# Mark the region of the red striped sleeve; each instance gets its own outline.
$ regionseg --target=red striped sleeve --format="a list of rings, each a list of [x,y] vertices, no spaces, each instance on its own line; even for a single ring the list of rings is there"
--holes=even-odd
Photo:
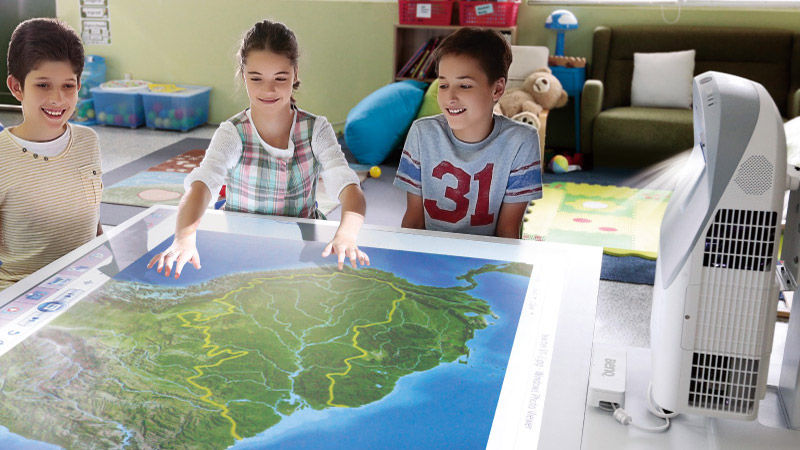
[[[407,150],[403,150],[403,155],[408,159],[414,164],[417,166],[420,166],[420,162],[414,159]]]
[[[543,191],[541,187],[535,187],[537,188],[523,190],[521,191],[511,193],[507,193],[506,195],[511,196],[519,196]]]
[[[534,167],[541,165],[539,161],[535,161],[534,163],[521,167],[511,170],[511,173],[519,172]]]
[[[416,188],[421,189],[421,184],[414,181],[408,178],[398,174],[396,178]]]

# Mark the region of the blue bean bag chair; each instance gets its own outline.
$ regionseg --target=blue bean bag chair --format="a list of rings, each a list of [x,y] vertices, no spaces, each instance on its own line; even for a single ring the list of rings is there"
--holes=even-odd
[[[348,113],[344,131],[345,142],[355,158],[362,164],[375,165],[381,164],[391,152],[403,143],[406,134],[416,116],[422,102],[428,83],[412,80],[406,80],[384,86],[367,96]]]

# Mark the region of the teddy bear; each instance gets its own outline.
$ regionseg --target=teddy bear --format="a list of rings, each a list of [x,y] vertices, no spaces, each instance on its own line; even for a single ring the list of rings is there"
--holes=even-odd
[[[538,129],[540,125],[538,115],[544,109],[548,110],[564,106],[567,102],[568,95],[557,78],[551,72],[549,68],[541,68],[531,73],[519,88],[513,88],[506,91],[495,106],[494,112],[531,125]]]

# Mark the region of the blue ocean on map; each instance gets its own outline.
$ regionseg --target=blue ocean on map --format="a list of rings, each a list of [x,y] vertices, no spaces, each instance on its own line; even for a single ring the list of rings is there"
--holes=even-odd
[[[5,449],[15,449],[38,450],[55,450],[61,448],[51,444],[29,440],[18,435],[9,432],[8,428],[4,427],[0,424],[0,448]]]
[[[336,264],[336,256],[322,258],[321,253],[327,243],[249,236],[243,237],[225,233],[198,231],[197,242],[202,267],[199,271],[190,264],[185,265],[180,278],[167,278],[153,270],[145,269],[152,256],[165,250],[173,242],[171,237],[115,276],[119,280],[171,286],[183,286],[196,284],[230,274],[247,272],[330,266]],[[371,267],[394,273],[416,284],[443,287],[466,284],[455,279],[459,275],[481,267],[488,263],[499,263],[503,262],[484,259],[365,247],[359,247],[369,255]]]
[[[471,448],[485,448],[529,280],[520,276],[496,272],[479,275],[480,285],[469,294],[488,301],[497,319],[490,318],[490,326],[478,332],[468,344],[472,352],[466,364],[455,362],[441,365],[431,370],[401,377],[393,393],[381,400],[358,408],[333,408],[320,411],[308,410],[296,412],[260,435],[237,443],[235,449],[276,448]],[[228,234],[201,231],[197,238],[202,265],[199,271],[187,264],[180,278],[167,280],[152,270],[143,270],[148,260],[171,244],[171,238],[115,277],[140,282],[158,282],[163,285],[193,284],[237,272],[334,265],[335,257],[321,258],[325,243],[251,237],[244,240]],[[503,262],[484,259],[362,247],[369,256],[371,267],[392,273],[416,284],[441,287],[462,286],[467,283],[455,277],[490,263]]]
[[[455,362],[442,364],[428,371],[415,373],[402,377],[391,394],[381,400],[356,408],[331,408],[318,411],[307,409],[284,417],[281,422],[258,435],[235,443],[234,449],[291,448],[485,448],[529,281],[526,277],[498,272],[477,275],[478,286],[467,293],[489,303],[497,318],[487,317],[489,327],[476,331],[475,337],[469,341],[470,355]],[[200,231],[197,239],[202,265],[199,271],[187,263],[179,279],[167,278],[146,266],[152,256],[169,247],[172,237],[115,275],[116,280],[174,286],[192,285],[230,274],[309,267],[329,266],[336,263],[335,257],[321,258],[324,243],[246,236]],[[499,264],[503,261],[361,247],[369,256],[372,268],[387,271],[416,284],[441,287],[464,286],[465,282],[455,277],[490,263]],[[0,447],[49,449],[58,447],[18,437],[0,426]]]
[[[233,449],[295,449],[320,448],[341,449],[364,448],[437,448],[482,449],[486,446],[515,333],[522,303],[528,283],[523,277],[495,272],[481,275],[479,287],[469,293],[489,302],[494,313],[499,316],[487,329],[477,331],[475,338],[468,342],[471,353],[466,364],[456,362],[444,364],[428,371],[411,374],[401,378],[392,393],[380,401],[354,409],[342,408],[319,411],[308,410],[295,413],[257,437],[244,440]]]

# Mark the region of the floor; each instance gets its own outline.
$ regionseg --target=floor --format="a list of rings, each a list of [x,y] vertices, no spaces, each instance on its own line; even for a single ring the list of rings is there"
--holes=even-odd
[[[649,327],[652,286],[605,281],[600,280],[595,329],[595,342],[623,346],[649,347]],[[211,138],[216,127],[211,124],[186,132],[152,130],[146,128],[132,129],[102,126],[93,126],[100,140],[102,170],[107,172],[185,138]],[[368,178],[363,185],[367,203],[366,224],[398,227],[405,208],[405,194],[391,185],[396,167],[382,166],[382,175],[378,178]],[[0,123],[7,127],[21,122],[21,113],[0,110]],[[338,220],[340,212],[338,208],[329,215],[329,220]]]
[[[92,127],[98,133],[101,151],[101,165],[103,172],[107,172],[179,140],[190,137],[203,138],[210,138],[217,127],[206,125],[187,132],[153,130],[146,128],[131,129],[116,127],[96,126]],[[0,124],[6,127],[20,123],[22,119],[21,113],[0,110]]]

